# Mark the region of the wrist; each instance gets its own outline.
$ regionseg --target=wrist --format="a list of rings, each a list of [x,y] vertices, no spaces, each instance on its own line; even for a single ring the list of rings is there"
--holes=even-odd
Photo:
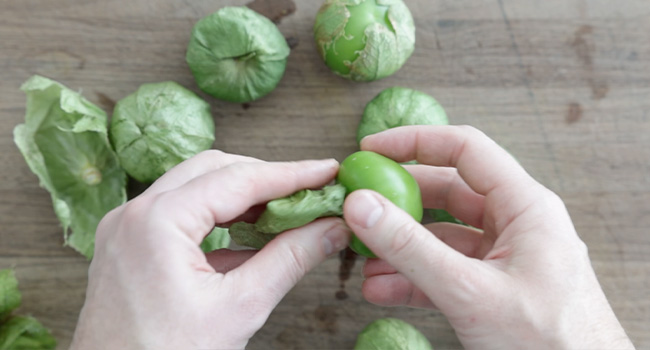
[[[564,329],[561,336],[559,348],[572,349],[636,349],[618,320],[600,287],[598,287],[600,293],[593,293],[598,295],[594,296],[597,300],[582,303],[582,312],[574,312],[572,316],[566,318]]]

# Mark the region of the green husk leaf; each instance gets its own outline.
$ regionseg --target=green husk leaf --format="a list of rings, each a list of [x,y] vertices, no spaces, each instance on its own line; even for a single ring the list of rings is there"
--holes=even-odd
[[[215,227],[209,235],[205,237],[203,241],[200,246],[203,252],[209,252],[220,249],[226,248],[229,246],[231,239],[228,233],[229,229],[219,227]]]
[[[311,222],[321,217],[342,215],[342,206],[345,196],[345,187],[340,185],[327,186],[320,190],[302,190],[287,197],[274,200],[268,203],[266,209],[259,218],[255,224],[257,229],[262,232],[269,233],[280,233],[290,229],[302,226]]]
[[[446,222],[458,224],[466,226],[470,226],[456,218],[450,214],[450,213],[443,209],[430,209],[429,212],[430,215],[434,221],[435,222]]]
[[[56,348],[57,343],[55,338],[51,334],[49,330],[45,328],[42,324],[32,317],[24,316],[15,316],[0,325],[0,350],[44,350]]]
[[[243,223],[236,223],[231,226],[229,232],[232,238],[237,244],[254,248],[260,249],[277,235],[288,230],[303,226],[321,217],[334,216],[341,216],[346,191],[344,186],[337,184],[330,186],[326,186],[320,190],[301,190],[289,196],[271,201],[267,205],[265,210],[255,224]]]
[[[344,31],[346,25],[350,17],[350,13],[346,6],[356,4],[362,0],[351,1],[330,0],[323,4],[316,17],[314,29],[314,37],[317,43],[317,48],[322,57],[325,57],[326,53],[325,52],[334,44],[332,43],[345,34]]]
[[[243,222],[236,222],[231,225],[229,229],[229,233],[232,239],[236,244],[256,249],[261,249],[269,242],[277,236],[277,234],[270,234],[259,231],[254,224]]]
[[[110,210],[126,202],[126,177],[108,141],[107,132],[107,116],[102,110],[85,99],[79,94],[52,80],[39,76],[34,76],[21,86],[27,97],[25,123],[17,126],[14,130],[14,140],[30,168],[39,178],[41,187],[50,192],[55,212],[63,227],[65,243],[78,251],[89,259],[93,256],[95,231],[100,220]]]
[[[15,276],[15,272],[11,269],[0,270],[0,323],[15,309],[19,307],[21,303],[21,295],[18,288],[18,282]]]

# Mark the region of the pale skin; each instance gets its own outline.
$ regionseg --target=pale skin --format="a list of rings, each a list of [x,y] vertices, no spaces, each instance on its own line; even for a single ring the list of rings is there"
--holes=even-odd
[[[197,246],[213,226],[255,216],[256,206],[304,188],[318,188],[334,179],[339,165],[334,160],[273,163],[214,151],[206,152],[172,169],[137,198],[108,214],[98,227],[95,256],[90,268],[88,292],[73,341],[72,349],[115,349],[244,348],[252,335],[261,328],[275,306],[308,271],[347,245],[351,230],[380,257],[366,261],[362,291],[367,300],[381,306],[404,306],[437,309],[448,318],[465,349],[634,349],[611,308],[591,266],[585,245],[580,239],[560,198],[530,177],[512,157],[481,132],[471,127],[400,127],[363,139],[362,149],[378,152],[401,162],[416,159],[420,165],[407,166],[421,187],[425,208],[441,208],[478,229],[440,222],[423,226],[374,191],[362,190],[349,194],[344,207],[345,224],[338,218],[324,219],[282,234],[259,252],[222,250],[204,255]]]
[[[306,188],[318,188],[329,182],[337,173],[338,163],[332,160],[285,163],[271,163],[209,150],[181,164],[164,175],[139,197],[109,213],[101,222],[97,230],[95,254],[89,270],[89,282],[86,299],[73,340],[73,349],[242,349],[255,332],[260,329],[273,309],[292,287],[311,269],[346,246],[350,235],[349,230],[339,218],[324,219],[283,234],[259,252],[220,250],[205,255],[199,248],[200,241],[215,226],[254,214],[255,206]]]

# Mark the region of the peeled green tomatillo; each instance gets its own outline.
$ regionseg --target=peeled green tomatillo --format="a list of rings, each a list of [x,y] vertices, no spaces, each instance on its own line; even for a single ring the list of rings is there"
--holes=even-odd
[[[204,92],[226,101],[241,103],[253,101],[271,92],[277,85],[283,76],[290,51],[285,39],[276,26],[269,19],[246,7],[226,7],[200,20],[194,27],[186,55],[186,60],[199,86]]]
[[[377,192],[408,213],[417,221],[421,221],[423,214],[423,208],[420,188],[412,175],[396,162],[386,157],[376,153],[367,151],[362,151],[350,154],[341,164],[336,180],[346,188],[346,194],[361,189],[369,189]],[[350,243],[350,248],[361,255],[373,258],[377,256],[354,235]]]
[[[202,151],[209,149],[214,141],[214,122],[210,113],[210,105],[191,91],[174,82],[144,84],[134,93],[117,102],[111,122],[109,137],[124,170],[135,179],[145,183],[152,182],[172,167]]]
[[[413,52],[415,40],[415,26],[410,12],[406,5],[400,0],[327,0],[322,6],[317,14],[314,29],[314,36],[319,52],[330,69],[339,75],[355,81],[372,81],[386,77],[394,73],[403,65]]]
[[[448,125],[449,121],[445,111],[438,101],[428,94],[417,90],[401,87],[391,87],[382,91],[366,105],[362,118],[357,131],[357,142],[360,143],[363,138],[369,135],[381,132],[385,130],[397,127],[411,125]],[[444,209],[430,209],[428,214],[437,222],[449,222],[466,225],[459,220],[455,218]]]

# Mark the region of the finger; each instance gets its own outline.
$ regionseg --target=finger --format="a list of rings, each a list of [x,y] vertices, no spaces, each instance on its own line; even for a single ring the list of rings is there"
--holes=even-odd
[[[383,260],[379,259],[367,259],[362,270],[362,273],[365,278],[368,278],[376,275],[389,274],[393,274],[399,272],[394,267],[387,262]]]
[[[440,240],[455,250],[468,257],[479,259],[483,259],[487,253],[494,246],[494,237],[485,236],[482,231],[469,227],[458,224],[443,222],[424,225],[430,231]]]
[[[235,163],[215,171],[204,174],[173,190],[159,194],[154,211],[161,217],[172,223],[182,232],[188,234],[198,245],[205,235],[214,225],[227,223],[248,211],[253,206],[286,196],[303,189],[321,187],[333,179],[338,169],[338,164],[334,159],[328,160],[279,163],[262,162],[250,163]]]
[[[408,165],[404,167],[417,181],[422,193],[423,205],[426,208],[445,209],[455,217],[468,224],[475,227],[481,228],[483,217],[485,197],[473,191],[460,176],[455,168],[430,166],[419,164],[417,165]]]
[[[464,255],[472,258],[483,259],[487,253],[492,249],[494,242],[487,237],[479,230],[473,228],[446,222],[440,223],[433,223],[425,225],[425,228],[432,232],[436,237],[449,246]],[[393,274],[398,271],[386,261],[379,259],[367,259],[362,270],[363,276],[367,278],[378,275]]]
[[[481,265],[477,264],[478,260],[468,258],[445,244],[418,223],[408,214],[377,193],[367,190],[359,190],[350,194],[344,204],[344,217],[348,225],[355,233],[377,256],[390,264],[422,290],[437,304],[437,300],[448,300],[462,302],[471,302],[477,292],[477,283],[481,282]]]
[[[362,285],[362,294],[367,301],[374,304],[382,306],[406,306],[420,308],[434,309],[436,308],[428,296],[402,275],[398,273],[392,274],[384,274],[371,277],[365,280]]]
[[[328,218],[318,220],[300,228],[285,232],[279,235],[265,246],[261,251],[251,258],[238,269],[233,271],[250,281],[254,281],[255,287],[265,291],[273,304],[277,304],[302,277],[328,257],[334,255],[348,245],[350,233],[349,229],[340,218]]]
[[[238,267],[252,257],[258,251],[254,250],[241,250],[237,251],[226,249],[220,249],[205,254],[207,261],[217,273],[226,273]]]
[[[206,150],[182,162],[171,169],[164,174],[151,185],[144,193],[151,194],[164,192],[178,187],[197,177],[202,175],[208,172],[216,170],[237,162],[263,162],[255,158],[244,156],[225,153],[217,150]]]
[[[447,126],[407,126],[387,130],[364,138],[361,145],[361,149],[374,151],[400,162],[414,159],[423,164],[439,166],[448,166],[457,168],[460,175],[475,192],[490,198],[490,206],[500,211],[500,224],[508,224],[517,215],[536,200],[536,190],[542,190],[542,186],[532,179],[511,155],[480,131],[471,127]],[[501,231],[503,227],[498,226],[496,230]]]

